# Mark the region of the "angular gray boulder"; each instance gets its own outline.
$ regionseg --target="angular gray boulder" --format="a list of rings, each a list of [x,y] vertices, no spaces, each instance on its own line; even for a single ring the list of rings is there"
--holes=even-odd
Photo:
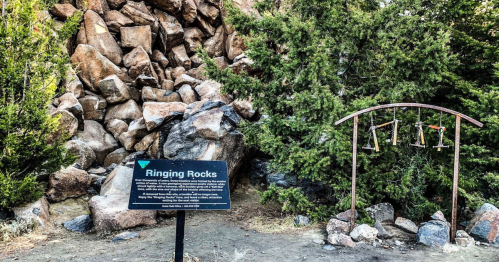
[[[416,236],[417,242],[421,243],[428,246],[433,247],[443,248],[445,244],[450,242],[450,229],[449,224],[445,222],[440,220],[433,220],[423,224],[421,227],[420,227]]]
[[[119,148],[118,143],[111,134],[107,133],[104,129],[98,122],[91,120],[85,120],[85,130],[77,132],[77,138],[88,145],[95,152],[97,162],[103,164],[106,156],[111,152]]]
[[[163,149],[165,158],[170,159],[207,160],[216,160],[227,161],[229,177],[229,183],[233,186],[235,182],[235,174],[240,165],[245,153],[245,148],[243,140],[243,136],[236,128],[240,121],[240,118],[232,108],[223,104],[209,101],[201,101],[193,103],[189,107],[189,113],[184,115],[184,121],[174,126],[170,131]]]

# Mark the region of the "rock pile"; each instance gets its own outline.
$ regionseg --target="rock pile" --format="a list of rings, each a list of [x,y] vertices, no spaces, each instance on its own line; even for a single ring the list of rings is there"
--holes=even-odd
[[[51,10],[52,15],[62,23],[79,9],[84,12],[83,21],[74,46],[68,48],[75,71],[69,72],[62,84],[67,93],[53,101],[51,114],[60,115],[61,131],[52,134],[51,139],[55,139],[65,131],[74,137],[65,145],[72,154],[79,156],[76,167],[86,171],[95,161],[105,167],[119,163],[133,151],[145,151],[149,158],[229,160],[229,172],[233,176],[243,155],[242,136],[236,129],[241,118],[251,119],[255,114],[251,101],[235,99],[235,94],[220,94],[221,85],[203,76],[203,63],[196,54],[197,48],[203,47],[222,69],[232,65],[240,71],[245,70],[249,73],[251,61],[243,55],[244,43],[231,26],[224,21],[224,14],[218,1],[159,1],[149,0],[144,2],[105,0],[89,0],[85,5],[80,1],[62,1]],[[235,1],[241,9],[259,16],[251,0]],[[192,138],[182,133],[189,128],[199,126],[200,130],[196,131],[199,137],[191,141],[185,140]],[[193,148],[182,148],[186,142],[195,142],[197,156],[192,156]],[[49,201],[60,201],[65,196],[55,196]],[[172,140],[168,140],[168,132],[163,129],[172,130]]]
[[[242,119],[251,119],[257,116],[250,100],[238,100],[236,94],[221,94],[221,84],[208,79],[203,75],[205,66],[195,51],[201,46],[220,68],[232,68],[235,73],[246,72],[252,76],[256,72],[251,67],[252,61],[242,54],[245,48],[243,40],[231,26],[225,22],[220,1],[168,0],[127,1],[123,0],[63,0],[50,11],[57,23],[62,23],[80,9],[84,14],[79,32],[67,43],[67,52],[73,67],[61,84],[66,93],[55,99],[50,107],[50,114],[59,115],[60,128],[49,137],[52,142],[65,133],[73,137],[64,145],[70,153],[79,157],[74,165],[51,175],[48,182],[47,201],[56,202],[90,193],[97,194],[88,202],[96,230],[116,230],[143,224],[155,224],[156,212],[131,212],[127,207],[133,162],[135,158],[207,160],[220,160],[228,162],[229,182],[233,187],[235,180],[235,175],[246,153],[242,135],[237,129]],[[261,17],[252,6],[256,3],[251,0],[237,0],[235,5],[247,13]]]

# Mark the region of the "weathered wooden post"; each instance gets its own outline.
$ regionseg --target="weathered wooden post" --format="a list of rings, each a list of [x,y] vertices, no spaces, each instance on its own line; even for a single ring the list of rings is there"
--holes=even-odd
[[[455,138],[455,143],[454,147],[455,147],[454,161],[453,178],[452,209],[451,242],[454,241],[457,228],[456,222],[457,220],[457,203],[458,191],[459,169],[459,158],[460,136],[461,116],[459,113],[456,117]]]
[[[355,216],[356,194],[356,171],[357,163],[356,165],[357,155],[357,145],[358,123],[358,116],[355,116],[354,119],[353,140],[352,172],[352,178],[351,199],[351,211],[350,226],[350,230],[353,230],[355,223]]]

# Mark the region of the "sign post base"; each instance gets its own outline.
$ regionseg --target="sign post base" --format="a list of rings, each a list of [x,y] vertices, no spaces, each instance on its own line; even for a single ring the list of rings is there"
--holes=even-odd
[[[184,237],[185,221],[185,210],[179,210],[177,211],[176,222],[176,231],[175,258],[175,262],[183,262]]]

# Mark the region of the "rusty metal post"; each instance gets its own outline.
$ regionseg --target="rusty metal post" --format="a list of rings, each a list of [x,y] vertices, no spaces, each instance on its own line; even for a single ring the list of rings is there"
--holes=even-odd
[[[455,143],[454,145],[455,149],[454,162],[453,181],[452,204],[452,209],[451,238],[451,242],[453,242],[455,237],[457,227],[456,223],[457,215],[457,204],[458,190],[459,168],[459,157],[460,137],[461,115],[456,115]]]
[[[355,219],[356,187],[356,182],[357,152],[357,145],[358,123],[358,116],[355,116],[354,119],[353,140],[353,148],[352,169],[352,178],[351,199],[351,209],[350,230],[353,230],[355,223]]]

